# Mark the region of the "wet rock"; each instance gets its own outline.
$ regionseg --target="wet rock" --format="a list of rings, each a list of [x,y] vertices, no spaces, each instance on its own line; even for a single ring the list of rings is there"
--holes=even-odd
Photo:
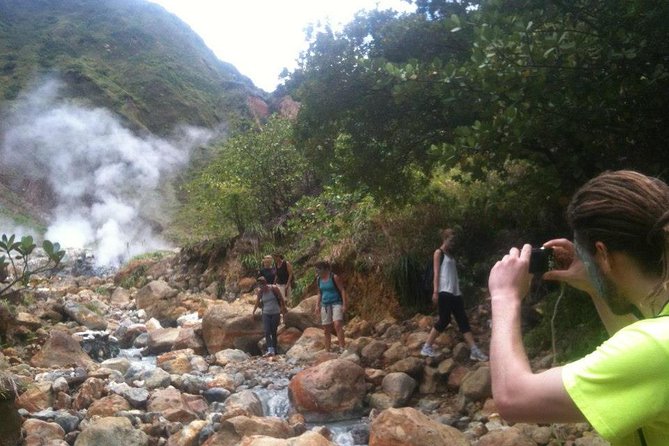
[[[291,402],[296,410],[304,415],[307,421],[341,420],[359,415],[366,390],[364,370],[359,366],[349,361],[338,359],[334,359],[301,371],[291,379],[288,389],[288,394]]]
[[[384,411],[371,422],[369,446],[401,445],[410,446],[437,445],[462,446],[470,446],[470,442],[466,438],[463,433],[452,427],[444,425],[432,420],[425,415],[413,408],[403,408],[399,409],[389,409]]]

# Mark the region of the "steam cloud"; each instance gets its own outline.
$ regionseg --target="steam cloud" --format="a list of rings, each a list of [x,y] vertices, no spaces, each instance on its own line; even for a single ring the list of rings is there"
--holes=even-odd
[[[113,113],[101,108],[86,108],[58,97],[61,82],[51,79],[22,96],[4,124],[6,130],[0,148],[3,164],[20,172],[33,179],[47,179],[56,196],[57,204],[53,210],[46,237],[66,248],[92,248],[98,265],[115,265],[133,255],[169,247],[152,228],[150,221],[161,213],[162,202],[160,189],[168,177],[187,163],[192,148],[206,142],[212,135],[203,129],[185,128],[180,130],[180,135],[169,141],[152,136],[139,137],[123,127]]]

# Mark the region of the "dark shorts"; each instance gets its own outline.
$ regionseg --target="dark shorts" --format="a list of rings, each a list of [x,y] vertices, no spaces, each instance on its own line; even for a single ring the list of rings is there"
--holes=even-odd
[[[472,331],[465,311],[463,296],[457,296],[447,292],[440,292],[438,295],[438,312],[439,318],[433,327],[440,333],[444,331],[450,323],[451,315],[453,315],[461,333],[466,333]]]

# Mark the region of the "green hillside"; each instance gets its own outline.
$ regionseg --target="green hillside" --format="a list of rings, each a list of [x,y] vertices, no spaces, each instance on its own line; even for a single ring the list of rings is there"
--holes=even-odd
[[[263,94],[230,64],[220,61],[198,36],[183,22],[160,6],[141,0],[0,0],[0,106],[7,106],[27,86],[42,75],[56,73],[66,82],[68,96],[110,109],[124,118],[130,127],[163,135],[169,133],[178,122],[213,128],[224,122],[234,125],[248,117],[246,99],[249,93]]]

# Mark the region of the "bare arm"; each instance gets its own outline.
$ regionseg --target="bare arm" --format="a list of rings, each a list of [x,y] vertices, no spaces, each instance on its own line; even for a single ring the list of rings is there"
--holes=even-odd
[[[533,374],[522,342],[520,309],[522,299],[528,292],[531,277],[528,270],[531,245],[525,245],[521,251],[513,247],[509,254],[495,264],[490,273],[489,284],[492,306],[491,370],[493,397],[501,415],[509,421],[544,422],[577,422],[586,420],[569,396],[564,387],[561,376],[561,368],[553,368],[541,373]]]
[[[286,261],[285,260],[288,274],[287,285],[286,283],[287,288],[291,288],[291,286],[293,275],[293,270],[292,265],[290,262]]]
[[[333,274],[333,280],[336,284],[341,294],[342,299],[343,303],[343,307],[344,313],[348,307],[348,297],[345,289],[342,283],[342,282],[338,276]]]
[[[441,265],[441,249],[436,249],[433,254],[433,287],[432,302],[436,305],[438,300],[439,280],[440,271]]]
[[[561,268],[546,272],[543,276],[543,280],[553,280],[562,281],[575,288],[584,291],[589,294],[599,315],[610,336],[620,329],[638,320],[634,315],[618,315],[614,314],[601,296],[596,292],[589,279],[583,263],[576,254],[573,243],[566,239],[555,239],[547,242],[543,245],[554,249],[556,260]]]

